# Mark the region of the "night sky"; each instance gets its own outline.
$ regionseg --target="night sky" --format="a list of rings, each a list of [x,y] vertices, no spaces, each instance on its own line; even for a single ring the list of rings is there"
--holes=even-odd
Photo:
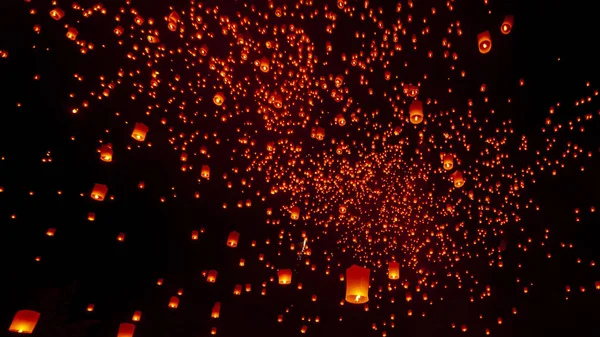
[[[19,335],[8,331],[19,309],[41,313],[32,336],[118,336],[120,323],[135,323],[135,336],[432,336],[596,336],[600,311],[600,248],[597,243],[600,232],[600,118],[596,12],[593,2],[518,0],[394,1],[313,0],[293,1],[163,1],[119,0],[93,1],[5,0],[0,2],[0,112],[0,209],[1,241],[0,335]],[[367,304],[346,302],[347,269],[354,264],[371,270]],[[109,187],[103,202],[90,197],[96,183]],[[291,285],[278,285],[278,270],[291,269]],[[482,54],[479,34],[488,31],[492,50]],[[400,278],[391,281],[387,265],[396,260],[400,265]],[[132,137],[137,122],[148,127],[143,141]],[[231,231],[240,233],[237,248],[226,245]],[[422,102],[422,121],[412,114],[414,102]],[[506,35],[500,29],[509,14],[515,18]],[[210,318],[214,302],[221,302],[220,318]],[[206,282],[209,269],[219,272],[215,283]],[[103,160],[100,149],[112,151],[112,161]],[[172,295],[180,300],[177,308],[168,307]],[[140,321],[131,322],[135,310],[142,313]],[[209,179],[201,174],[203,167],[211,169]]]

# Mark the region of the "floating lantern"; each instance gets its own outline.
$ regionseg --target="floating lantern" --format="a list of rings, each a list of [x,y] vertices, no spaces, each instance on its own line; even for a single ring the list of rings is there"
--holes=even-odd
[[[394,262],[390,262],[388,268],[388,275],[389,279],[394,280],[395,280],[399,279],[400,275],[400,266],[398,262],[392,261]]]
[[[209,270],[207,277],[207,282],[211,283],[215,283],[216,281],[218,272],[215,270]]]
[[[100,159],[105,162],[112,162],[113,155],[113,151],[111,145],[109,144],[105,145],[102,145],[100,149]]]
[[[178,308],[179,302],[179,298],[175,296],[173,296],[170,298],[169,305],[168,303],[169,308],[174,308],[172,309]]]
[[[141,142],[145,140],[147,132],[148,132],[148,128],[145,124],[141,123],[136,123],[134,129],[132,133],[132,137],[136,140]]]
[[[409,115],[411,123],[417,125],[415,124],[420,124],[423,120],[423,105],[421,101],[415,100],[411,103],[411,104],[409,108]]]
[[[133,321],[135,322],[140,321],[142,314],[142,312],[140,311],[135,311],[133,315],[132,320]]]
[[[500,29],[502,34],[506,35],[510,33],[512,29],[513,25],[514,19],[513,15],[506,15],[501,25]]]
[[[485,54],[486,54],[491,50],[492,44],[490,35],[489,31],[485,31],[485,32],[480,33],[477,38],[478,40],[478,45],[480,53]]]
[[[283,285],[287,285],[291,283],[292,277],[292,271],[289,269],[283,269],[278,271],[278,278],[279,284]]]
[[[91,198],[98,201],[103,201],[105,197],[108,190],[107,186],[102,184],[95,184],[91,193]]]
[[[290,216],[292,220],[298,220],[300,215],[300,208],[296,206],[294,206],[291,210],[291,216]]]
[[[445,154],[443,157],[443,166],[444,170],[451,170],[453,167],[453,158],[452,154]]]
[[[215,319],[219,318],[220,314],[221,303],[220,302],[216,302],[213,306],[211,314],[211,318],[215,318]]]
[[[121,323],[118,331],[117,337],[133,337],[135,329],[135,325],[131,323]]]
[[[237,247],[240,234],[238,232],[234,231],[232,231],[229,235],[227,240],[227,244],[228,246],[233,248]]]
[[[40,313],[30,310],[19,310],[15,315],[9,328],[9,331],[13,332],[31,334],[33,331],[40,317]]]
[[[360,267],[356,265],[352,265],[351,267],[346,270],[346,296],[345,298],[347,302],[357,304],[362,304],[368,302],[368,294],[369,284],[370,270],[367,268]]]

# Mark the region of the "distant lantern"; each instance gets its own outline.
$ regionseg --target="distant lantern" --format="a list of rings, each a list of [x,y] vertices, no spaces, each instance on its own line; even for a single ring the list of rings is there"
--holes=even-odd
[[[133,337],[135,329],[135,325],[131,323],[121,323],[118,331],[117,337]]]
[[[170,31],[175,32],[177,30],[178,26],[178,25],[177,21],[169,20],[168,23],[167,27]]]
[[[340,74],[335,77],[334,83],[336,88],[340,88],[343,83],[344,79],[343,75]]]
[[[53,237],[55,235],[56,229],[54,228],[49,228],[46,233],[47,236]]]
[[[113,152],[112,148],[110,144],[106,144],[108,145],[102,145],[100,149],[100,159],[105,162],[112,162]]]
[[[443,166],[444,170],[451,170],[453,167],[453,158],[452,154],[445,154],[443,157]]]
[[[240,267],[244,267],[245,265],[245,259],[240,259],[239,264]]]
[[[63,18],[64,16],[64,11],[61,9],[57,7],[50,11],[50,16],[55,20],[59,20]]]
[[[196,230],[193,230],[191,235],[191,239],[194,240],[198,240],[199,234],[200,233]]]
[[[170,298],[169,305],[168,303],[169,308],[174,308],[174,309],[178,307],[179,303],[179,298],[177,296],[173,296]]]
[[[153,35],[148,35],[147,38],[148,42],[152,44],[154,44],[160,42],[160,40],[157,36]]]
[[[211,283],[215,283],[216,281],[218,272],[215,270],[209,270],[207,277],[207,282]]]
[[[270,64],[269,60],[265,57],[263,57],[260,61],[259,66],[260,70],[265,73],[269,72],[270,68]]]
[[[86,311],[91,312],[93,312],[95,307],[95,305],[93,304],[88,304],[88,307],[87,305]]]
[[[316,129],[315,138],[320,141],[324,140],[325,134],[325,129],[321,127],[319,127]]]
[[[291,283],[292,277],[292,271],[289,269],[283,269],[278,271],[278,280],[279,284],[283,285],[287,285]]]
[[[485,54],[486,54],[491,50],[492,44],[490,35],[489,31],[485,31],[485,32],[480,33],[477,38],[478,40],[478,45],[480,53]]]
[[[201,177],[207,179],[211,178],[210,177],[210,167],[207,165],[202,165],[201,170]]]
[[[122,26],[118,25],[117,25],[114,30],[114,34],[118,36],[121,36],[124,32],[124,28]]]
[[[345,298],[347,302],[357,304],[362,304],[368,302],[368,292],[369,286],[370,270],[367,268],[360,267],[356,265],[352,265],[351,267],[346,270],[346,296]]]
[[[228,246],[233,248],[237,247],[240,234],[238,232],[234,231],[232,231],[229,235],[227,240],[227,244]]]
[[[141,320],[142,312],[140,311],[135,311],[132,318],[133,319],[131,320],[136,322]]]
[[[296,206],[291,209],[291,216],[290,216],[292,220],[298,220],[300,215],[300,208],[297,206]]]
[[[506,35],[510,33],[512,29],[514,21],[514,19],[513,15],[506,15],[501,25],[501,29],[500,29],[502,34]]]
[[[148,128],[145,124],[141,123],[136,123],[134,129],[132,133],[132,138],[140,142],[145,140],[147,132],[148,132]]]
[[[213,103],[218,106],[220,106],[224,103],[225,99],[225,97],[223,93],[222,92],[218,92],[214,95],[213,99]]]
[[[240,284],[236,284],[238,285],[235,285],[233,294],[236,295],[241,295],[242,290],[242,286]]]
[[[456,188],[461,188],[464,184],[464,179],[461,172],[457,170],[452,175],[452,177],[453,183]]]
[[[95,184],[91,193],[91,198],[98,201],[103,201],[105,197],[108,190],[108,186],[101,184]]]
[[[280,108],[282,108],[283,104],[283,99],[281,95],[279,94],[278,94],[274,96],[273,101],[274,106],[279,109]]]
[[[395,280],[399,279],[400,275],[400,266],[398,262],[392,261],[394,262],[390,262],[388,268],[388,275],[389,279],[394,280]]]
[[[95,213],[91,212],[89,212],[88,215],[87,219],[89,220],[87,221],[94,221],[95,219]]]
[[[125,233],[120,233],[117,238],[117,241],[122,242],[125,240],[125,235],[126,237]]]
[[[211,318],[213,318],[218,319],[220,315],[221,302],[216,302],[215,303],[213,306],[211,314]]]
[[[346,120],[342,114],[338,114],[335,118],[336,123],[340,126],[345,126],[346,124]]]
[[[412,124],[420,124],[423,120],[423,106],[422,102],[415,99],[411,104],[409,108],[409,114],[410,120]]]
[[[341,214],[345,214],[347,211],[347,207],[345,205],[341,205],[340,207],[339,205],[339,213]]]
[[[68,28],[66,35],[69,40],[76,40],[76,39],[78,35],[78,30],[76,28],[72,27]]]
[[[16,313],[10,326],[9,331],[13,332],[31,334],[33,331],[40,317],[40,313],[30,310],[21,310]]]
[[[388,81],[391,79],[391,72],[389,71],[385,71],[384,76],[385,80],[389,80]]]

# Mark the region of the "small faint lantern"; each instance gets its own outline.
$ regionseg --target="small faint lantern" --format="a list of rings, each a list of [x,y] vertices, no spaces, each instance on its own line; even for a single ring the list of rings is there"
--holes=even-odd
[[[292,277],[292,271],[289,269],[283,269],[278,271],[278,280],[279,284],[283,285],[287,285],[291,283]]]
[[[95,305],[93,304],[88,304],[88,307],[87,305],[86,311],[91,312],[93,312],[95,307]]]
[[[200,233],[196,230],[193,230],[191,235],[191,239],[194,240],[198,240],[199,234]]]
[[[233,294],[236,295],[241,295],[242,290],[242,286],[238,284],[234,288],[234,290]]]
[[[506,15],[501,25],[500,29],[502,34],[506,35],[510,33],[511,32],[514,21],[514,19],[513,15]]]
[[[9,328],[9,331],[13,332],[31,334],[33,331],[40,317],[40,313],[30,310],[19,310],[15,315]]]
[[[117,238],[117,241],[122,242],[125,240],[125,235],[124,233],[120,233]]]
[[[49,228],[46,233],[47,236],[53,237],[55,235],[56,229],[54,228]]]

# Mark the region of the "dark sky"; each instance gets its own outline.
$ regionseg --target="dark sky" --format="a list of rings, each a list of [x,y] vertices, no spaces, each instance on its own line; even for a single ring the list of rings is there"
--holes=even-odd
[[[600,80],[597,64],[595,12],[593,2],[525,1],[457,1],[450,15],[443,0],[434,3],[438,13],[430,19],[432,37],[416,43],[422,50],[439,48],[447,22],[460,20],[464,34],[451,49],[461,53],[456,68],[468,70],[467,81],[446,81],[447,61],[427,61],[423,54],[406,52],[392,59],[391,72],[401,81],[417,83],[425,72],[432,78],[423,87],[419,98],[436,97],[445,110],[474,99],[481,100],[480,84],[487,83],[493,124],[510,119],[515,132],[506,151],[509,165],[535,170],[535,183],[528,182],[519,199],[519,223],[510,222],[504,226],[504,268],[488,267],[486,259],[463,259],[454,270],[469,271],[479,281],[457,290],[456,283],[441,281],[431,293],[432,306],[413,289],[418,279],[413,271],[406,272],[413,296],[420,298],[407,304],[403,288],[387,292],[388,279],[380,272],[371,283],[371,296],[383,285],[382,299],[371,301],[368,313],[360,306],[340,305],[345,289],[338,275],[356,261],[351,255],[338,253],[349,245],[336,244],[338,234],[305,220],[302,227],[292,225],[285,210],[292,197],[285,195],[269,196],[265,203],[254,197],[252,208],[236,208],[237,201],[247,199],[254,190],[226,187],[220,175],[235,166],[243,170],[248,163],[232,156],[233,141],[210,149],[211,180],[198,183],[201,155],[190,158],[194,171],[181,173],[180,150],[174,150],[167,140],[198,127],[204,133],[219,132],[223,140],[236,137],[235,127],[212,118],[198,118],[197,125],[183,124],[172,111],[168,121],[174,132],[160,124],[160,114],[145,115],[149,102],[167,105],[167,88],[154,101],[144,95],[132,102],[128,96],[136,91],[130,83],[118,86],[107,100],[90,99],[90,108],[73,115],[70,109],[97,87],[100,74],[113,77],[119,69],[141,69],[144,85],[148,86],[150,71],[143,61],[123,58],[133,42],[116,45],[114,17],[125,1],[105,0],[106,16],[97,13],[85,20],[66,0],[58,4],[67,13],[60,22],[49,18],[50,1],[0,1],[0,50],[8,51],[8,58],[0,58],[0,77],[2,81],[0,135],[0,207],[2,279],[0,290],[0,329],[4,334],[17,310],[30,309],[42,313],[33,336],[116,336],[120,322],[130,322],[134,311],[143,311],[134,336],[209,336],[213,326],[220,336],[299,336],[302,325],[308,325],[307,335],[322,336],[400,336],[484,336],[488,327],[494,336],[595,336],[600,296],[594,285],[600,274],[591,261],[600,262],[598,245],[600,198],[598,101],[577,108],[573,102],[592,95]],[[337,53],[365,50],[352,36],[357,29],[371,35],[378,30],[354,18],[339,19],[339,29],[330,37],[324,34],[325,19],[305,23],[306,34],[316,46],[320,62],[326,61],[325,42],[330,41]],[[137,1],[133,4],[145,18],[154,17],[166,48],[182,46],[181,40],[170,35],[162,18],[170,14],[169,4]],[[361,85],[349,84],[354,100],[366,111],[381,110],[375,120],[400,124],[384,100],[371,98]],[[296,246],[301,246],[301,229],[315,240],[310,261],[319,269],[314,273],[285,245],[277,245],[280,230],[292,233]],[[551,122],[568,128],[568,122],[591,112],[592,121],[576,124],[576,131],[542,132],[550,108],[561,102],[561,108]],[[96,46],[84,56],[65,36],[65,23],[77,26],[82,37]],[[252,15],[242,1],[221,2],[207,1],[205,7],[221,6],[223,15]],[[264,266],[267,261],[276,267],[294,270],[294,283],[286,288],[277,285],[276,271]],[[476,35],[486,29],[493,34],[493,51],[484,56],[477,52]],[[150,128],[148,139],[140,146],[129,136],[134,122],[143,120]],[[383,9],[382,19],[388,26],[396,20],[395,4],[371,0],[370,7]],[[94,183],[105,183],[115,199],[96,202],[88,198]],[[317,64],[314,77],[340,73],[347,65],[333,62]],[[104,164],[96,151],[100,140],[114,144],[114,162]],[[566,163],[554,177],[548,169],[540,171],[538,161],[545,156]],[[205,100],[195,108],[200,114],[214,110],[211,88],[197,94]],[[259,125],[260,117],[252,115],[254,136],[261,145],[272,139]],[[327,111],[318,117],[329,122],[340,108],[327,100],[314,110]],[[505,37],[499,33],[499,24],[506,13],[515,15],[513,31]],[[209,53],[223,57],[230,46],[217,37],[211,41]],[[374,66],[380,80],[370,80],[376,93],[388,90],[394,84],[382,81],[383,68]],[[569,142],[586,150],[577,158],[559,159]],[[414,19],[429,15],[432,6],[415,0]],[[239,247],[232,249],[224,245],[228,234],[235,229],[241,234]],[[177,310],[167,308],[168,301],[182,287],[184,291]],[[217,283],[207,283],[201,273],[212,268],[219,271]],[[235,284],[252,284],[252,291],[235,297],[232,292]],[[253,185],[267,195],[271,185],[258,174]],[[210,311],[216,300],[222,302],[221,319],[210,319]],[[493,289],[492,296],[481,301],[477,298],[488,283]],[[522,134],[527,136],[529,151],[516,150]],[[325,150],[305,145],[304,159]],[[336,12],[336,1],[315,1],[314,8],[322,9],[326,2]],[[208,30],[220,34],[220,27],[207,15]],[[186,93],[175,99],[191,104],[197,96]],[[173,63],[160,69],[175,68],[184,74],[186,63]],[[308,145],[312,140],[306,132],[292,136]],[[189,2],[175,0],[172,4],[178,11],[189,7]],[[191,230],[206,230],[196,242],[190,239]],[[362,130],[347,138],[369,142]],[[464,218],[456,219],[474,232],[477,226]],[[556,138],[555,148],[546,151],[547,137]],[[416,131],[406,129],[407,142],[414,142]],[[462,159],[474,166],[477,155],[472,154]],[[530,199],[541,209],[537,212],[525,206]],[[54,238],[44,235],[49,227],[57,229]],[[404,48],[410,50],[410,37],[402,36]],[[361,74],[351,67],[348,82]],[[266,224],[267,219],[282,219],[278,226]],[[441,275],[447,272],[439,265],[430,267]],[[539,244],[547,229],[550,234],[543,247]],[[94,6],[95,2],[79,1],[82,8]],[[445,127],[427,129],[431,134],[449,129]],[[271,207],[278,216],[268,217],[265,208]],[[86,78],[81,84],[73,77],[74,72]],[[267,295],[261,296],[262,282],[267,282]],[[127,234],[124,243],[115,240],[120,233]],[[87,221],[88,212],[97,214],[94,222]],[[395,328],[389,327],[391,314],[395,314]],[[285,313],[284,323],[277,323],[277,315]],[[533,238],[525,253],[520,246]],[[246,260],[246,268],[238,267],[240,257]],[[460,324],[468,324],[468,332],[460,332]],[[36,23],[42,26],[41,34],[34,33]],[[85,311],[89,303],[96,305],[93,312]],[[453,95],[447,94],[447,86],[455,87]],[[267,9],[266,3],[258,2],[258,9]],[[476,252],[469,247],[459,247],[461,251]],[[466,135],[479,137],[474,128]],[[165,279],[162,286],[155,285],[158,278]],[[273,165],[287,165],[282,161],[274,160]],[[331,262],[324,257],[335,252]],[[331,264],[330,276],[323,272]],[[236,76],[255,76],[248,72]]]

